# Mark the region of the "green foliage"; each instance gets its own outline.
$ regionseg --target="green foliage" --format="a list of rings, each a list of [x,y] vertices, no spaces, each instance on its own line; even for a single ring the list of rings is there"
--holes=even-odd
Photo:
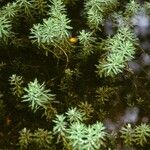
[[[19,7],[18,6],[16,2],[12,2],[14,3],[7,3],[7,5],[2,7],[2,9],[0,11],[0,16],[2,16],[6,18],[11,20],[12,22],[14,18],[18,16]]]
[[[90,104],[86,101],[84,102],[82,102],[78,105],[79,109],[80,112],[84,113],[86,118],[89,119],[92,117],[92,113],[94,112],[94,109],[91,104]]]
[[[31,10],[33,9],[32,1],[30,0],[17,0],[17,3],[20,8],[21,15],[22,14],[24,14],[31,19],[33,18]]]
[[[26,128],[22,129],[19,133],[20,134],[19,139],[19,143],[20,149],[27,149],[28,145],[32,142],[32,138],[33,134],[29,131],[31,130],[28,130]]]
[[[147,13],[150,14],[150,2],[145,2],[144,4],[144,8],[145,8]]]
[[[36,16],[39,15],[37,16],[41,18],[47,15],[48,11],[48,5],[46,0],[31,0],[33,1],[33,5],[32,3],[34,9],[35,9],[34,13],[36,13],[34,15]]]
[[[11,37],[12,33],[12,27],[9,19],[8,19],[4,16],[0,16],[0,41],[3,42],[7,43],[9,38]]]
[[[136,126],[135,131],[135,135],[134,139],[136,143],[142,146],[144,146],[144,144],[148,143],[148,140],[146,140],[150,138],[150,125],[143,123],[140,125]]]
[[[51,52],[58,57],[58,55],[63,54],[67,57],[66,50],[67,52],[67,46],[66,48],[68,42],[67,41],[70,35],[70,34],[69,30],[73,28],[68,24],[70,23],[70,19],[67,18],[65,7],[61,0],[52,0],[52,2],[51,9],[49,13],[50,17],[47,19],[43,19],[43,24],[34,24],[32,29],[31,30],[31,34],[29,37],[32,41],[32,43],[34,43],[38,44],[39,47],[43,47],[46,51],[46,53],[47,55],[49,50]],[[61,48],[65,45],[65,49]],[[52,45],[53,47],[53,48],[51,47]]]
[[[121,138],[123,138],[124,143],[128,146],[130,146],[134,144],[136,145],[145,146],[143,145],[149,142],[146,140],[150,138],[150,126],[144,123],[141,123],[141,125],[139,125],[134,128],[131,127],[131,124],[127,124],[126,126],[121,128],[120,132],[121,134]]]
[[[121,137],[126,145],[129,146],[133,145],[134,141],[135,141],[134,136],[135,131],[134,130],[131,126],[131,124],[127,124],[126,126],[122,127],[120,131],[121,135]]]
[[[29,102],[30,103],[29,105],[33,111],[37,111],[37,109],[41,108],[39,107],[45,108],[47,104],[51,103],[54,100],[55,96],[54,94],[51,94],[51,90],[49,89],[45,89],[45,83],[43,82],[42,84],[38,83],[38,80],[36,79],[32,82],[28,83],[28,88],[25,87],[24,89],[26,93],[24,94],[22,98],[24,99],[21,101],[25,102]]]
[[[52,121],[56,124],[55,125],[53,129],[54,134],[58,134],[62,136],[64,136],[66,131],[67,123],[65,120],[66,119],[66,115],[65,117],[62,113],[61,115],[56,115],[56,118]]]
[[[38,128],[38,130],[35,130],[33,137],[33,142],[37,144],[36,145],[41,149],[43,148],[50,149],[51,147],[52,137],[52,133],[49,131],[42,129]]]
[[[140,4],[136,1],[135,0],[131,0],[129,1],[131,2],[127,3],[124,14],[126,18],[134,17],[132,16],[135,15],[138,13],[139,13],[139,11],[143,10],[140,8],[142,8]]]
[[[77,110],[76,106],[75,108],[72,108],[68,109],[68,111],[66,113],[68,119],[70,123],[78,122],[82,122],[85,118],[85,114]]]
[[[28,149],[30,145],[35,144],[35,146],[39,149],[51,149],[51,144],[52,140],[53,136],[52,138],[52,133],[49,131],[42,129],[38,128],[38,129],[33,132],[35,133],[31,133],[30,130],[28,130],[26,128],[22,129],[19,133],[20,134],[19,139],[19,143],[20,149]]]
[[[55,116],[57,113],[56,107],[55,109],[51,104],[48,105],[46,105],[43,115],[44,116],[45,116],[47,121],[51,121]]]
[[[83,30],[79,32],[79,37],[78,35],[79,42],[81,45],[82,46],[81,51],[81,56],[83,56],[83,58],[87,56],[88,56],[93,53],[94,43],[96,42],[96,38],[94,36],[93,38],[92,32],[87,32],[84,30]]]
[[[100,25],[102,25],[104,21],[104,16],[110,12],[114,9],[115,9],[118,3],[118,1],[116,0],[104,0],[106,1],[102,0],[86,0],[85,3],[85,10],[87,17],[87,22],[88,26],[92,29],[96,29],[100,30]]]
[[[12,90],[12,94],[18,96],[16,97],[21,97],[23,95],[24,91],[22,84],[24,83],[23,78],[22,76],[18,76],[15,74],[14,74],[10,77],[9,81],[11,86],[14,86],[10,89]]]
[[[104,130],[105,130],[105,128],[101,122],[98,122],[92,125],[88,125],[87,127],[84,123],[81,122],[84,120],[84,114],[80,112],[75,108],[70,108],[66,113],[67,117],[66,118],[63,114],[61,115],[56,115],[56,119],[54,121],[55,125],[53,129],[54,133],[57,134],[58,134],[58,139],[60,142],[60,138],[61,139],[64,145],[64,147],[68,148],[68,147],[74,150],[97,150],[102,146],[104,145],[104,142],[106,134]],[[67,120],[67,121],[64,120],[68,119]]]
[[[115,94],[117,89],[113,87],[109,87],[107,86],[105,87],[99,87],[96,91],[96,95],[97,99],[100,103],[101,104],[105,104],[105,102],[109,101],[114,94]]]
[[[8,43],[9,40],[13,40],[13,37],[14,39],[16,33],[13,32],[13,28],[17,26],[16,23],[16,19],[19,15],[19,11],[20,9],[16,2],[12,2],[14,3],[8,3],[4,6],[1,8],[0,13],[0,41],[5,44],[9,44]]]
[[[143,111],[139,116],[138,122],[146,117],[149,112],[149,93],[147,91],[149,88],[149,66],[142,63],[143,59],[141,53],[147,53],[148,50],[147,45],[137,45],[145,43],[145,38],[148,34],[148,43],[149,41],[149,33],[138,40],[139,34],[136,39],[134,33],[147,31],[140,29],[134,22],[134,17],[138,18],[139,12],[147,15],[147,19],[150,14],[150,5],[148,1],[142,5],[135,0],[126,1],[110,0],[86,0],[82,1],[74,0],[16,0],[10,3],[0,0],[2,3],[0,11],[0,42],[1,46],[0,57],[1,61],[0,66],[0,78],[4,80],[0,81],[0,89],[5,95],[3,100],[0,93],[0,127],[5,128],[0,133],[0,150],[3,145],[9,149],[18,147],[16,137],[13,133],[17,132],[20,127],[27,125],[32,129],[23,128],[19,133],[19,149],[53,150],[57,149],[70,150],[101,150],[120,149],[133,147],[142,148],[149,143],[150,135],[150,125],[143,123],[140,125],[134,124],[133,126],[129,123],[120,129],[118,129],[122,123],[122,107],[137,105],[138,109]],[[132,60],[138,61],[141,72],[135,75],[128,68],[128,61],[132,62]],[[37,114],[36,118],[30,111],[26,112],[26,108],[19,104],[11,101],[12,98],[21,99],[21,101],[26,103]],[[24,87],[23,77],[11,73],[16,70],[27,77],[27,81],[36,75],[40,78],[30,82]],[[9,94],[7,81],[10,73],[9,82],[13,96]],[[59,95],[52,94],[51,87]],[[106,121],[107,130],[101,121]],[[39,51],[44,52],[48,57],[43,56]],[[56,58],[47,55],[51,52]],[[40,113],[42,113],[42,119],[38,118]],[[56,104],[53,103],[55,99],[58,100]],[[44,78],[45,82],[39,83]],[[40,108],[44,112],[38,111]],[[9,128],[14,126],[13,130]],[[2,70],[5,65],[6,69]],[[46,85],[51,88],[46,88]],[[42,121],[47,121],[46,124]]]
[[[103,143],[105,139],[106,134],[104,130],[105,130],[105,128],[102,123],[98,122],[92,125],[87,126],[82,123],[78,122],[72,124],[68,130],[68,134],[67,138],[68,138],[70,142],[69,142],[73,149],[74,150],[97,150],[105,143]]]
[[[134,58],[135,50],[136,50],[135,46],[136,44],[136,40],[134,35],[131,30],[127,27],[121,27],[118,31],[116,35],[115,34],[112,38],[108,38],[106,41],[104,48],[107,52],[107,53],[106,57],[101,60],[99,60],[99,64],[97,66],[96,64],[97,70],[97,72],[100,77],[104,76],[106,77],[108,76],[113,77],[122,72],[125,67],[125,63],[130,60]]]

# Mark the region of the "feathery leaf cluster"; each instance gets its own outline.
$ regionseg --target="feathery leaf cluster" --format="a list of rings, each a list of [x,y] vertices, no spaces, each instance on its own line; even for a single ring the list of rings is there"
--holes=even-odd
[[[62,114],[60,115],[56,115],[56,119],[53,121],[55,124],[53,130],[55,134],[58,134],[58,138],[60,141],[60,137],[63,140],[64,146],[71,147],[71,149],[76,150],[97,150],[105,143],[103,143],[105,139],[106,134],[104,130],[105,130],[105,128],[101,122],[98,122],[92,125],[86,126],[82,121],[86,119],[84,119],[85,114],[80,112],[75,108],[70,108],[66,113],[67,116],[66,116]],[[65,141],[69,142],[69,145],[65,143],[67,142]],[[65,120],[67,119],[68,121]]]
[[[23,77],[22,76],[18,76],[15,74],[14,74],[10,77],[9,81],[11,86],[12,85],[14,87],[11,88],[13,95],[16,95],[17,97],[21,97],[24,92],[24,90],[22,86],[23,82],[24,84]]]
[[[126,126],[122,127],[120,131],[121,135],[121,137],[126,145],[130,145],[131,146],[133,144],[134,140],[134,130],[131,126],[131,124],[127,124]]]
[[[32,133],[31,131],[26,128],[22,129],[19,133],[20,134],[19,141],[19,145],[21,149],[27,149],[30,144],[34,143],[35,145],[36,146],[41,149],[45,148],[47,149],[51,149],[52,135],[53,134],[49,131],[42,129],[39,128]]]
[[[105,130],[105,128],[102,123],[98,122],[92,125],[87,126],[82,123],[78,122],[77,122],[73,124],[72,124],[68,130],[68,138],[70,142],[70,144],[74,150],[97,150],[105,143],[103,143],[105,139],[106,134],[104,130]]]
[[[74,108],[69,108],[67,112],[66,113],[68,119],[70,123],[78,122],[82,122],[84,120],[85,116],[86,115],[82,112],[78,111],[76,107]]]
[[[27,14],[27,17],[31,18],[32,16],[31,10],[33,9],[32,1],[24,0],[17,0],[17,3],[20,8],[20,10],[23,14],[24,12],[26,16]]]
[[[93,116],[91,115],[94,111],[94,109],[91,104],[90,104],[86,101],[84,102],[80,102],[80,104],[78,106],[80,111],[84,113],[85,114],[85,118],[89,119]]]
[[[29,105],[33,111],[37,111],[37,109],[41,108],[39,107],[45,108],[47,104],[51,103],[54,100],[55,96],[54,94],[51,94],[51,90],[49,89],[45,89],[45,85],[44,81],[42,84],[39,84],[37,79],[36,79],[32,82],[28,83],[28,88],[25,87],[24,89],[26,93],[24,94],[22,98],[23,98],[22,102],[27,102],[31,103]]]
[[[33,6],[35,10],[36,14],[35,12],[35,17],[37,15],[41,18],[46,15],[47,15],[48,11],[48,5],[46,0],[33,0]]]
[[[142,8],[140,4],[138,3],[136,2],[138,1],[132,0],[129,1],[131,2],[127,3],[124,14],[126,18],[128,18],[132,17],[132,16],[137,14],[137,12],[138,14],[140,10],[141,12],[141,8]]]
[[[39,129],[35,130],[33,137],[33,141],[37,144],[35,145],[38,145],[39,148],[45,148],[50,149],[51,147],[52,137],[52,133],[49,131],[43,129],[37,128]]]
[[[86,0],[85,3],[85,10],[87,17],[87,22],[88,26],[92,29],[96,29],[100,30],[100,25],[102,25],[104,20],[104,16],[114,9],[115,9],[118,3],[118,1],[116,0]]]
[[[31,143],[33,134],[32,134],[30,130],[28,130],[25,128],[23,129],[19,132],[20,134],[19,140],[19,144],[21,149],[27,149],[28,145]]]
[[[43,19],[43,23],[41,24],[34,24],[33,28],[31,30],[31,34],[29,37],[32,41],[34,43],[38,44],[39,47],[42,47],[46,49],[46,55],[48,51],[52,51],[50,52],[54,53],[50,48],[51,46],[56,47],[61,51],[57,52],[56,52],[56,55],[63,51],[63,53],[65,53],[63,49],[59,46],[61,45],[62,46],[65,44],[63,43],[67,44],[67,39],[68,39],[70,35],[69,31],[73,28],[69,25],[70,21],[67,17],[65,7],[61,0],[52,0],[52,4],[50,8],[51,9],[49,13],[50,17],[47,19]],[[49,48],[45,48],[48,47],[50,47]]]
[[[148,125],[144,123],[143,123],[140,125],[136,126],[135,131],[135,142],[138,142],[136,143],[142,146],[144,146],[144,144],[148,142],[147,139],[150,138],[150,125]]]
[[[120,133],[121,133],[121,137],[126,145],[129,146],[134,145],[132,144],[143,146],[148,142],[147,139],[150,138],[150,126],[144,123],[141,123],[141,125],[138,125],[134,128],[132,128],[131,124],[127,124],[126,126],[121,128]]]
[[[19,10],[19,8],[16,2],[12,2],[14,3],[7,3],[7,5],[2,7],[2,9],[0,11],[0,16],[3,16],[10,19],[11,21],[15,16],[16,18]]]
[[[87,32],[84,30],[83,30],[79,32],[79,37],[78,35],[79,42],[81,45],[82,46],[81,51],[81,55],[84,57],[88,56],[93,53],[93,45],[96,41],[96,39],[92,34],[92,32]]]
[[[3,42],[7,43],[10,36],[12,32],[12,27],[9,19],[8,19],[4,16],[0,16],[0,41]]]
[[[134,35],[129,28],[130,27],[121,27],[118,31],[116,35],[113,36],[115,37],[109,38],[107,39],[104,48],[105,51],[106,49],[107,53],[106,58],[103,58],[103,60],[99,60],[99,64],[97,65],[96,66],[98,70],[97,72],[100,77],[105,76],[105,77],[109,76],[113,77],[118,74],[122,72],[125,66],[125,64],[128,60],[129,61],[134,58],[135,50],[136,50],[135,46],[136,42],[136,39]]]
[[[113,87],[109,87],[107,86],[105,87],[99,87],[96,91],[96,96],[97,100],[101,103],[99,104],[104,104],[105,102],[110,100],[111,97],[115,94],[117,89]]]

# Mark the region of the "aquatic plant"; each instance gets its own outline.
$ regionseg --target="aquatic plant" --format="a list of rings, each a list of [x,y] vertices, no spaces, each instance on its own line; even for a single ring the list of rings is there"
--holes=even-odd
[[[120,132],[121,134],[121,138],[123,138],[124,143],[128,146],[135,145],[133,144],[137,145],[144,146],[144,143],[145,145],[148,141],[146,140],[149,139],[150,135],[150,126],[148,124],[142,123],[140,124],[142,125],[138,125],[134,128],[132,128],[131,124],[127,124],[126,126],[121,128]]]
[[[105,104],[105,102],[109,101],[113,95],[115,95],[117,89],[115,87],[111,87],[105,86],[107,87],[100,87],[96,89],[96,97],[98,101],[100,104],[101,105]]]
[[[6,42],[4,43],[8,42],[8,40],[11,35],[12,31],[12,27],[9,19],[4,16],[0,16],[0,41],[2,42]]]
[[[133,144],[135,141],[134,137],[135,135],[135,131],[132,127],[131,124],[127,124],[127,125],[122,127],[120,131],[121,135],[121,137],[126,145],[129,146],[133,145]]]
[[[62,136],[64,136],[66,131],[67,126],[67,122],[65,121],[66,117],[66,115],[65,117],[62,113],[61,115],[56,115],[56,118],[52,121],[56,124],[55,125],[53,129],[54,134],[58,134]]]
[[[0,16],[3,16],[7,18],[11,21],[13,21],[14,18],[18,16],[19,7],[18,6],[16,2],[12,2],[14,3],[7,3],[7,5],[2,7],[2,9],[0,11]]]
[[[38,80],[36,79],[32,82],[28,83],[28,87],[25,87],[24,90],[26,93],[21,97],[23,98],[22,102],[29,102],[29,107],[31,107],[31,108],[34,112],[38,110],[40,107],[45,108],[47,104],[48,104],[54,101],[55,97],[55,95],[53,94],[51,94],[51,90],[49,89],[45,89],[45,83],[43,82],[42,84],[38,83]]]
[[[17,0],[16,4],[17,2],[17,4],[20,8],[20,10],[23,15],[24,12],[26,16],[27,14],[27,18],[28,17],[31,19],[33,17],[31,11],[33,8],[32,1],[24,0]]]
[[[51,5],[49,13],[48,12],[49,18],[47,19],[43,19],[43,23],[36,24],[35,23],[31,29],[31,33],[29,37],[33,43],[37,44],[39,47],[43,47],[45,49],[46,53],[47,56],[48,52],[52,52],[57,58],[59,56],[57,55],[64,54],[66,57],[68,62],[67,49],[67,41],[70,35],[70,30],[73,28],[68,24],[70,23],[70,19],[67,18],[65,6],[61,0],[52,0],[52,5]],[[53,47],[53,50],[50,49]],[[62,47],[65,46],[65,48]]]
[[[18,76],[15,74],[14,74],[10,77],[9,81],[11,86],[12,86],[11,91],[12,89],[12,94],[18,96],[16,97],[21,97],[23,95],[24,91],[22,84],[24,83],[23,78],[22,76]]]
[[[138,12],[142,10],[142,9],[141,5],[136,1],[135,0],[131,0],[126,4],[125,8],[125,12],[124,13],[125,17],[129,19],[130,17],[134,17],[132,16],[137,14],[138,13],[140,13]]]
[[[54,150],[58,149],[73,150],[100,150],[125,149],[129,149],[133,147],[143,149],[149,144],[150,133],[149,126],[149,78],[150,73],[149,68],[149,51],[150,47],[149,40],[150,35],[149,31],[150,23],[149,19],[150,13],[150,4],[148,1],[143,3],[132,0],[128,1],[110,0],[83,0],[85,1],[73,0],[0,0],[1,7],[0,11],[0,90],[4,95],[2,98],[0,93],[0,125],[3,129],[0,133],[0,149],[45,149]],[[125,108],[136,106],[137,112],[127,111],[122,117]],[[137,113],[140,112],[139,119]],[[140,123],[141,120],[146,123]],[[125,118],[129,115],[129,119]]]
[[[53,134],[49,131],[42,129],[39,128],[32,133],[29,129],[25,128],[24,128],[18,133],[20,134],[19,139],[19,143],[20,149],[27,149],[32,145],[34,145],[34,148],[41,149],[52,149],[50,148],[54,149],[51,147],[52,137],[53,139],[52,135]]]
[[[103,146],[106,134],[104,130],[105,130],[105,128],[102,123],[98,122],[92,125],[86,126],[85,124],[78,122],[72,124],[71,125],[67,132],[68,133],[67,137],[69,140],[70,145],[71,145],[74,150],[97,150],[101,147]]]
[[[94,47],[94,43],[96,42],[96,38],[92,35],[93,33],[92,32],[88,32],[84,30],[83,30],[79,32],[79,37],[78,35],[79,43],[80,43],[82,47],[81,52],[81,57],[85,58],[91,54],[93,53]]]
[[[75,108],[69,108],[67,112],[66,113],[68,119],[70,123],[76,122],[80,121],[78,122],[82,122],[84,120],[85,116],[86,115],[78,110],[77,110],[76,106]]]
[[[55,123],[53,130],[54,134],[58,134],[58,139],[60,143],[60,139],[61,139],[64,145],[64,147],[68,148],[68,147],[74,150],[97,150],[102,146],[104,145],[105,137],[106,136],[105,129],[104,125],[100,122],[98,122],[94,124],[86,126],[82,121],[84,120],[84,114],[78,112],[76,108],[71,108],[65,113],[67,116],[67,117],[62,114],[60,115],[56,115],[56,120],[55,118],[53,122]]]
[[[94,29],[99,30],[100,30],[100,25],[102,25],[104,21],[104,16],[110,12],[117,7],[118,1],[116,0],[105,0],[107,1],[99,0],[86,0],[85,3],[84,7],[85,6],[84,10],[85,8],[85,13],[87,16],[87,23],[90,28],[96,30]]]
[[[42,129],[38,128],[38,129],[34,131],[33,140],[34,144],[35,142],[38,147],[39,148],[44,149],[42,148],[50,149],[51,147],[51,143],[53,138],[52,133],[53,132]]]
[[[93,114],[94,110],[93,106],[86,101],[84,102],[80,102],[79,106],[78,104],[79,110],[79,111],[83,112],[85,114],[85,118],[88,119],[90,119],[92,116],[92,112]]]
[[[141,123],[141,124],[135,127],[135,134],[134,139],[137,145],[138,144],[142,146],[144,146],[144,144],[148,143],[148,139],[150,138],[150,125],[145,123]]]
[[[124,27],[119,28],[117,34],[112,37],[107,39],[105,44],[104,49],[107,52],[106,57],[103,58],[99,60],[99,64],[97,66],[96,64],[97,69],[97,73],[101,78],[102,76],[109,77],[107,76],[113,77],[117,75],[122,72],[125,67],[126,62],[129,61],[134,58],[134,55],[136,50],[135,46],[136,42],[136,39],[133,32],[131,31],[129,27],[126,26]]]
[[[31,133],[30,129],[24,128],[20,131],[19,132],[20,136],[19,137],[19,143],[18,143],[20,147],[20,149],[27,149],[28,145],[32,142],[32,138],[33,134]]]

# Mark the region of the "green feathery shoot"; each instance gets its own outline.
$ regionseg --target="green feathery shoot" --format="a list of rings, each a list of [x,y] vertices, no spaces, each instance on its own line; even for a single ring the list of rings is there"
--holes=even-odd
[[[99,26],[103,24],[104,18],[104,16],[110,12],[115,9],[118,4],[118,1],[116,0],[86,0],[85,3],[85,10],[87,17],[87,23],[91,29],[96,29],[100,30]]]
[[[20,149],[27,149],[29,144],[33,141],[32,140],[33,133],[31,133],[31,131],[25,128],[23,129],[19,132],[20,136],[19,139],[19,143]]]
[[[34,10],[32,3],[32,1],[26,0],[17,0],[17,4],[20,8],[20,12],[23,14],[24,14],[31,19],[33,19],[32,12],[33,8]]]
[[[37,131],[36,129],[33,135],[33,142],[37,144],[36,145],[39,147],[37,148],[44,149],[42,148],[47,149],[51,149],[52,136],[52,132],[50,131],[38,128]]]
[[[45,87],[45,83],[39,84],[37,79],[35,79],[34,82],[32,82],[28,83],[28,88],[25,87],[24,89],[26,93],[27,94],[24,94],[22,98],[23,98],[22,102],[28,102],[31,104],[29,105],[34,112],[38,110],[41,107],[45,108],[47,104],[52,102],[54,100],[55,96],[56,95],[49,93],[52,91],[49,89],[46,90]]]
[[[125,144],[125,145],[129,146],[133,145],[134,141],[134,135],[135,131],[131,126],[131,124],[127,124],[127,125],[123,127],[120,129],[121,137],[123,140]]]
[[[35,12],[34,16],[39,16],[37,17],[41,18],[47,15],[48,11],[48,5],[46,0],[32,0],[33,2],[33,6],[35,11],[34,14]]]
[[[126,8],[124,14],[126,18],[128,18],[133,17],[131,16],[138,14],[136,13],[140,13],[138,12],[142,10],[142,9],[141,5],[134,0],[130,0],[130,1],[131,2],[127,3]]]
[[[11,21],[4,16],[0,16],[0,41],[6,43],[7,43],[9,38],[13,35]]]
[[[56,115],[56,118],[52,121],[56,124],[55,125],[53,129],[54,134],[58,134],[62,136],[64,136],[66,132],[67,124],[66,120],[65,122],[66,117],[66,115],[65,117],[62,113],[61,115]]]
[[[18,10],[18,6],[16,2],[12,2],[14,3],[7,3],[7,5],[2,7],[2,9],[0,11],[0,16],[3,16],[7,18],[8,20],[8,17],[10,21],[11,20],[15,17],[17,17],[19,9]]]
[[[136,126],[135,131],[135,138],[134,138],[136,143],[142,146],[144,146],[144,144],[148,143],[148,139],[150,138],[150,125],[143,123],[141,123],[141,125]]]
[[[65,7],[61,0],[51,0],[52,4],[50,8],[51,9],[49,13],[50,17],[47,19],[43,19],[43,24],[35,24],[31,30],[31,34],[29,37],[33,43],[39,44],[38,45],[39,47],[43,47],[46,51],[46,55],[49,53],[47,52],[52,52],[54,55],[57,56],[64,53],[68,60],[68,57],[66,53],[67,49],[66,45],[68,45],[68,39],[70,35],[70,29],[72,29],[72,27],[68,24],[70,23],[70,19],[67,18],[66,11]]]
[[[81,51],[81,55],[84,57],[88,56],[93,53],[93,45],[96,41],[96,39],[92,34],[92,32],[87,32],[84,30],[83,30],[79,32],[79,37],[78,35],[79,43],[80,43],[82,47]]]
[[[81,121],[85,120],[85,114],[84,113],[79,111],[79,109],[78,111],[76,107],[74,108],[67,109],[69,110],[66,112],[66,114],[68,119],[70,123],[79,122],[83,122]]]
[[[78,122],[74,122],[76,123],[71,124],[70,128],[68,129],[68,133],[67,138],[69,139],[69,143],[74,150],[96,150],[100,149],[100,147],[104,145],[105,136],[106,136],[105,128],[101,122],[98,122],[92,125],[86,126],[85,124]]]
[[[135,50],[136,50],[135,45],[137,43],[136,39],[134,35],[128,27],[121,27],[118,31],[116,35],[115,34],[113,38],[108,38],[104,47],[104,51],[105,49],[107,52],[106,58],[103,58],[103,60],[99,60],[99,65],[96,65],[96,66],[98,70],[97,72],[100,77],[105,76],[105,77],[109,76],[113,77],[118,74],[122,72],[125,66],[125,64],[128,60],[129,61],[134,58]]]
[[[12,85],[14,87],[11,88],[13,95],[16,95],[17,97],[21,97],[24,92],[22,85],[24,82],[22,76],[18,76],[15,74],[14,74],[10,77],[9,81],[11,86]]]

